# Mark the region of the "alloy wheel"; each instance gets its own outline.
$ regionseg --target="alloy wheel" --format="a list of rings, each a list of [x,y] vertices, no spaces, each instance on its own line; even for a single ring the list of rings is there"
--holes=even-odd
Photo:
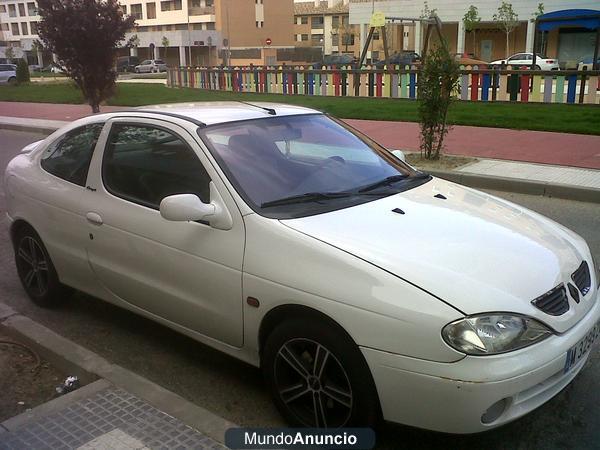
[[[336,428],[345,426],[351,417],[353,406],[353,394],[349,379],[345,369],[333,353],[321,344],[312,340],[303,338],[296,338],[288,341],[280,347],[275,360],[274,375],[276,388],[281,400],[301,423],[309,427],[317,427]]]
[[[48,262],[40,245],[32,236],[25,236],[20,242],[17,251],[17,268],[22,281],[27,290],[32,294],[39,297],[45,295],[48,289]]]

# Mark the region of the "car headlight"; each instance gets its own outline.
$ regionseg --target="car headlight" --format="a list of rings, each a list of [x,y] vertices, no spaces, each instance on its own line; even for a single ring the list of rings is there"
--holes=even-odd
[[[541,323],[529,317],[506,313],[492,313],[466,317],[446,325],[442,331],[443,338],[450,346],[459,351],[471,355],[491,355],[516,350],[531,345],[544,339],[553,334],[552,330]]]

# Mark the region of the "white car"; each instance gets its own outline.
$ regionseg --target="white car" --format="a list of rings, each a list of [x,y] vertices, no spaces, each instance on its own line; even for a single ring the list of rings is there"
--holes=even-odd
[[[513,67],[529,66],[529,67],[533,66],[533,53],[519,53],[509,57],[508,59],[502,60],[497,60],[489,63],[490,66],[496,68],[502,65],[515,66]],[[557,59],[545,58],[538,54],[536,57],[535,65],[532,69],[539,70],[549,71],[552,70],[559,70],[559,63]]]
[[[16,65],[10,64],[0,64],[0,84],[15,84],[17,80],[16,75]]]
[[[316,427],[369,426],[381,419],[449,433],[471,433],[492,429],[534,410],[562,390],[583,368],[599,330],[598,278],[589,248],[582,238],[555,222],[510,202],[418,172],[382,147],[338,121],[316,111],[290,105],[223,102],[169,105],[92,116],[76,121],[39,142],[27,146],[9,164],[3,181],[17,270],[25,290],[38,305],[49,306],[63,299],[67,285],[142,315],[262,369],[276,404],[290,424]]]
[[[152,73],[167,72],[167,65],[161,60],[143,60],[139,65],[135,66],[135,73]]]

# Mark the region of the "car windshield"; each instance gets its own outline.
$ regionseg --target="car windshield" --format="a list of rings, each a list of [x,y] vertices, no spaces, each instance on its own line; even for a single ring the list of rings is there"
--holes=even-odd
[[[294,116],[264,118],[211,126],[199,129],[198,133],[209,148],[238,192],[253,210],[264,216],[283,219],[312,215],[357,205],[415,187],[428,181],[430,177],[414,170],[402,162],[385,149],[356,132],[352,132],[341,123],[321,114],[310,114]]]

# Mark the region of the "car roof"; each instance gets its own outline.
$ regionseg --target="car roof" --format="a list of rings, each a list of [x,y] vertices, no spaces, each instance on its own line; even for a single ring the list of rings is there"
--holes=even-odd
[[[322,114],[318,111],[303,107],[279,103],[257,102],[246,103],[229,101],[225,102],[203,102],[185,103],[167,104],[147,106],[136,108],[137,111],[152,111],[152,114],[157,114],[164,113],[167,115],[177,115],[210,125],[246,120],[280,116],[289,116],[305,114]],[[270,115],[268,111],[262,108],[273,109],[276,115]]]

